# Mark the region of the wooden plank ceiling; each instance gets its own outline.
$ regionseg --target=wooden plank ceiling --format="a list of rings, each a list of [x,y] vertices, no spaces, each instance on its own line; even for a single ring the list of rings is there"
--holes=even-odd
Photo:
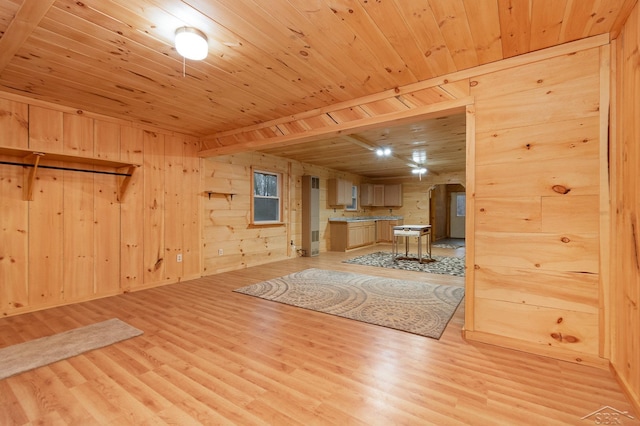
[[[190,0],[2,0],[0,8],[0,90],[128,120],[203,137],[315,109],[597,34],[616,33],[637,0]],[[185,25],[197,27],[209,37],[209,56],[203,61],[186,61],[173,49],[174,30]],[[409,153],[393,135],[410,134],[410,127],[394,131],[381,129],[358,137],[375,142],[384,137],[385,130],[403,159]],[[336,139],[303,146],[320,153],[320,146],[335,147],[346,142]],[[347,140],[348,147],[360,146],[368,154],[367,148]],[[439,127],[422,123],[415,126]],[[448,126],[458,128],[449,119]]]

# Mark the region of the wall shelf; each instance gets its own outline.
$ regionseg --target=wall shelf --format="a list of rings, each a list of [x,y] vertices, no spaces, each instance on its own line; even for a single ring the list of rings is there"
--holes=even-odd
[[[45,152],[46,151],[4,147],[0,147],[0,156],[9,157],[17,157],[21,161],[4,161],[0,160],[0,164],[19,166],[31,168],[25,190],[25,201],[33,201],[34,185],[39,167],[40,168],[99,174],[106,174],[120,176],[124,177],[120,183],[118,194],[118,201],[122,202],[135,170],[141,165],[133,163],[107,160],[99,158],[79,156]],[[69,167],[52,164],[49,162],[61,162],[92,165],[114,169],[117,171],[107,171]]]
[[[209,199],[211,199],[211,196],[214,195],[221,195],[226,197],[229,201],[233,200],[233,197],[238,194],[232,193],[221,192],[211,191],[205,191],[205,192],[208,196]]]

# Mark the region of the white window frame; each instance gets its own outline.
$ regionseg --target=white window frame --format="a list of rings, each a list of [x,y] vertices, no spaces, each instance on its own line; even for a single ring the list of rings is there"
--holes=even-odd
[[[282,174],[277,172],[257,169],[252,169],[251,176],[251,218],[252,224],[260,225],[277,224],[282,224],[282,200],[281,196],[282,192]],[[277,218],[273,220],[256,220],[255,215],[255,199],[274,199],[278,201],[276,205],[278,205]],[[255,182],[254,182],[256,173],[266,175],[275,176],[277,181],[276,185],[277,187],[277,196],[263,196],[255,194]]]
[[[351,190],[351,197],[352,203],[346,206],[345,207],[345,211],[357,211],[358,209],[358,186],[356,185],[352,185]]]

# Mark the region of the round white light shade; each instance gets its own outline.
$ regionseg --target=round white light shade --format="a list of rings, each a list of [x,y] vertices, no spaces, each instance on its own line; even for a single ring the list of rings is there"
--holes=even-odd
[[[181,27],[176,30],[175,35],[175,46],[178,53],[187,59],[196,60],[201,60],[207,57],[208,51],[208,43],[206,35],[196,28],[188,27]]]

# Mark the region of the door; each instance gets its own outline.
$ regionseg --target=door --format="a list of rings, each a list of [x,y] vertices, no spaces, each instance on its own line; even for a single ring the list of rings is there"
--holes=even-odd
[[[462,192],[452,192],[450,196],[450,238],[465,238],[466,201],[466,193]]]

